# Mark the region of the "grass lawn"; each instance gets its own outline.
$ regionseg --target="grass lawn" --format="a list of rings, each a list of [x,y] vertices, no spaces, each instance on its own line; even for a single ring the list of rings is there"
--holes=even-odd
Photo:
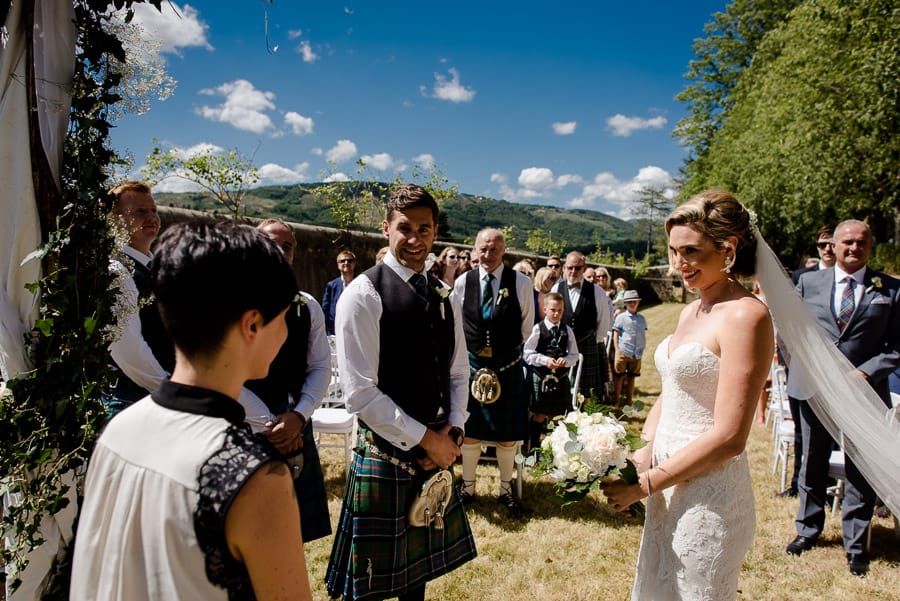
[[[493,464],[481,464],[478,469],[477,500],[468,511],[479,554],[477,559],[428,585],[427,599],[467,601],[495,600],[506,601],[532,600],[559,601],[629,599],[642,525],[609,509],[598,493],[592,493],[584,502],[561,509],[554,503],[552,482],[547,479],[536,480],[526,476],[523,502],[532,511],[528,520],[510,520],[495,500],[499,474]],[[756,536],[745,560],[739,587],[738,599],[771,601],[836,599],[845,600],[900,600],[900,539],[894,533],[891,519],[873,519],[871,571],[866,578],[852,577],[847,569],[841,539],[839,517],[829,514],[819,546],[799,558],[786,555],[784,548],[795,535],[793,522],[798,500],[777,498],[778,475],[772,475],[772,441],[768,427],[754,425],[748,445],[752,468],[757,516]],[[674,328],[682,305],[666,304],[642,310],[648,322],[648,345],[635,397],[646,402],[655,401],[660,391],[660,379],[651,360],[657,346]],[[331,549],[332,537],[307,544],[306,551],[315,599],[328,599],[322,582]],[[323,460],[329,492],[332,523],[336,524],[343,490],[342,454],[332,449],[324,449]]]

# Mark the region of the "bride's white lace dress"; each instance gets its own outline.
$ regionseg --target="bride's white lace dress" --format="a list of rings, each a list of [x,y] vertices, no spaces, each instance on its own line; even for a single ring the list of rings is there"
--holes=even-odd
[[[647,512],[631,601],[704,600],[720,601],[735,598],[742,561],[751,543],[755,526],[754,500],[747,457],[745,452],[707,473],[654,494],[647,500]],[[653,464],[658,465],[713,426],[713,413],[719,374],[719,358],[701,344],[689,341],[671,350],[668,337],[656,349],[655,362],[662,379],[663,406],[653,445]]]

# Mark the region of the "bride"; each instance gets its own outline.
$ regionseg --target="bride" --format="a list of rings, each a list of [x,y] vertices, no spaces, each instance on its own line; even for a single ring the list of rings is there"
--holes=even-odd
[[[680,273],[685,285],[698,291],[701,297],[682,310],[675,332],[658,346],[654,359],[662,379],[662,393],[647,417],[641,436],[649,443],[634,456],[639,473],[639,484],[627,485],[619,481],[604,485],[604,492],[613,508],[625,512],[632,503],[649,496],[632,600],[735,599],[741,563],[750,545],[755,527],[755,514],[748,461],[745,446],[772,358],[773,327],[766,307],[734,279],[738,276],[752,276],[755,268],[757,241],[748,211],[728,192],[707,190],[675,209],[666,220],[671,268]]]

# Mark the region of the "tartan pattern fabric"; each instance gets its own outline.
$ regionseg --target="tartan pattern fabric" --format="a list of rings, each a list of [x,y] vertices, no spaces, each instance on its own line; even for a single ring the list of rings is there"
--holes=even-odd
[[[475,544],[464,509],[455,492],[444,518],[444,530],[438,530],[433,527],[411,527],[406,514],[418,487],[425,479],[421,476],[413,476],[403,469],[385,460],[372,456],[366,448],[362,434],[354,451],[351,469],[325,580],[331,598],[342,597],[346,600],[383,599],[401,595],[453,570],[476,556]]]
[[[300,511],[302,535],[304,543],[327,536],[332,533],[324,477],[318,452],[316,447],[311,423],[307,423],[303,433],[304,446],[303,451],[304,464],[300,474],[294,481],[294,486]]]
[[[507,361],[481,358],[469,353],[471,376],[482,367],[491,369],[497,374],[501,387],[500,396],[496,402],[489,404],[482,404],[469,393],[468,410],[470,414],[465,427],[466,436],[481,440],[504,442],[526,440],[528,435],[528,406],[530,399],[529,388],[526,386],[523,363],[520,358],[519,364],[498,373],[498,368],[510,363]]]
[[[854,287],[855,281],[852,277],[848,276],[843,279],[847,286],[843,290],[840,302],[839,313],[837,323],[839,329],[843,330],[851,318],[855,308],[855,300]]]
[[[608,362],[605,350],[597,343],[595,335],[592,333],[576,341],[579,352],[583,355],[582,371],[579,390],[586,398],[591,390],[595,391],[599,399],[603,401],[605,394],[605,384],[609,381]]]

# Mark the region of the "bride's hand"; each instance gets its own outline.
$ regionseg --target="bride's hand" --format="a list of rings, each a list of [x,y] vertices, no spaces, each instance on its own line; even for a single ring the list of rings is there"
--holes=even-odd
[[[624,513],[628,513],[631,505],[643,499],[646,495],[639,484],[627,484],[620,480],[607,483],[601,483],[600,487],[607,500],[608,504],[616,511]]]

